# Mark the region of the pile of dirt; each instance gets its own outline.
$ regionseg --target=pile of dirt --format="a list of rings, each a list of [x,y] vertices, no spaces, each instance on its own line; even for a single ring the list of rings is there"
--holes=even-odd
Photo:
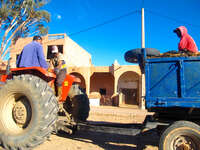
[[[195,57],[200,56],[200,52],[196,53],[194,53],[187,51],[177,51],[171,50],[173,51],[164,52],[166,53],[161,53],[158,55],[152,56],[148,56],[148,58],[153,58],[168,57]]]

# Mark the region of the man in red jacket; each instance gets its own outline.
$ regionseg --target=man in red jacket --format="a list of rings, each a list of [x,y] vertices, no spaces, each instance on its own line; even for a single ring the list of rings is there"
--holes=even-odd
[[[187,28],[185,26],[181,26],[177,28],[174,31],[180,39],[180,41],[178,45],[179,52],[180,51],[186,52],[188,51],[193,53],[197,53],[198,51],[198,49],[195,42],[191,36],[187,33]]]

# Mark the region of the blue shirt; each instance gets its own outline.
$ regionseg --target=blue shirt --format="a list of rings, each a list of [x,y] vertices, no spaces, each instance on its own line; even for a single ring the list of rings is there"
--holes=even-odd
[[[23,49],[17,60],[17,67],[41,67],[47,69],[48,67],[47,63],[45,59],[42,45],[39,42],[33,41],[32,42],[26,45]]]

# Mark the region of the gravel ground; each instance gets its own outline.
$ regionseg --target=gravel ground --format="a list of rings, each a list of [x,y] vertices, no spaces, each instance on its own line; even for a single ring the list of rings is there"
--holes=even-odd
[[[158,144],[159,138],[155,131],[147,131],[142,134],[133,135],[135,132],[135,130],[131,128],[112,128],[102,127],[102,130],[89,130],[83,128],[78,131],[73,135],[68,135],[64,133],[61,133],[57,135],[52,135],[49,140],[45,141],[44,143],[37,147],[32,150],[58,150],[56,149],[63,150],[158,150]],[[88,120],[95,122],[101,121],[106,122],[113,122],[120,123],[118,122],[129,123],[142,123],[147,113],[146,111],[137,109],[123,108],[101,107],[92,107]],[[125,117],[124,114],[128,114]],[[1,147],[0,150],[4,150]]]

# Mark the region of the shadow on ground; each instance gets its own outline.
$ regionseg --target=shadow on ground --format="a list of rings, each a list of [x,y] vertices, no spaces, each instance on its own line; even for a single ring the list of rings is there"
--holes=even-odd
[[[149,130],[143,133],[140,133],[134,136],[130,135],[124,135],[112,133],[105,133],[93,131],[85,131],[79,130],[81,131],[77,131],[74,135],[67,135],[66,133],[60,132],[59,132],[57,136],[58,136],[84,142],[89,143],[91,143],[97,145],[102,148],[106,150],[143,150],[147,148],[147,146],[154,147],[158,146],[159,138],[155,130]]]

